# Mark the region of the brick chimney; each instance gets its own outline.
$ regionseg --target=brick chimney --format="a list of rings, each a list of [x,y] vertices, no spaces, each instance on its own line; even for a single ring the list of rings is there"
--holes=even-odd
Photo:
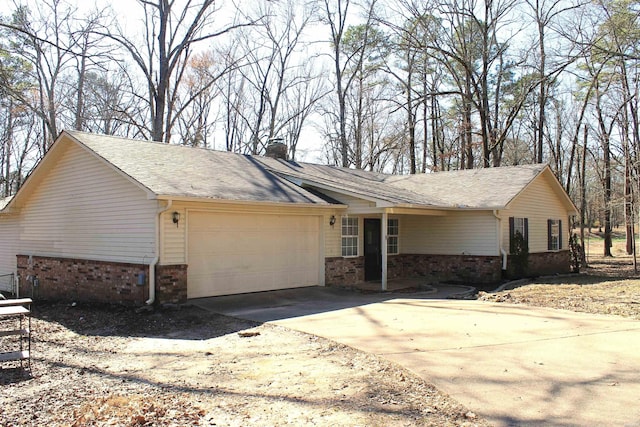
[[[288,150],[286,144],[282,142],[282,138],[275,138],[270,140],[266,148],[265,155],[267,157],[278,159],[287,160],[287,154]]]

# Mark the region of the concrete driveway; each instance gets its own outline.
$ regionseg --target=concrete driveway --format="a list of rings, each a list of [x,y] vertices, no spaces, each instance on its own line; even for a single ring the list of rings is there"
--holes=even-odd
[[[266,321],[327,338],[384,357],[409,369],[451,395],[472,410],[498,426],[550,425],[559,426],[640,426],[640,322],[619,318],[505,304],[439,299],[445,292],[414,294],[384,294],[362,295],[347,292],[344,305],[338,304],[340,297],[327,290],[329,303],[323,299],[324,288],[299,289],[298,297],[287,300],[279,310],[277,299],[261,305],[258,297],[250,306],[236,307],[226,302],[224,311],[207,302],[215,299],[200,300],[197,304],[216,311],[258,321]],[[309,313],[309,305],[318,308]],[[299,311],[295,299],[300,301]]]

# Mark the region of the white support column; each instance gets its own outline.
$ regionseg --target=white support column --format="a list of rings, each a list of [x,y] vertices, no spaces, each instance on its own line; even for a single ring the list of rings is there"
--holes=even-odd
[[[387,239],[388,219],[388,215],[385,209],[382,214],[381,229],[381,244],[382,262],[381,287],[382,291],[387,291],[387,261],[388,257],[387,250]]]

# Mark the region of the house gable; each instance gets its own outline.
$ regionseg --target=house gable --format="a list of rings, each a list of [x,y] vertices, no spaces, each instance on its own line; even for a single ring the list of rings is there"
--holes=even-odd
[[[578,212],[576,207],[573,203],[556,177],[551,170],[549,166],[546,166],[534,179],[525,186],[507,203],[506,208],[511,208],[511,206],[524,196],[525,197],[531,197],[527,193],[529,188],[539,186],[541,181],[545,182],[545,187],[543,190],[537,189],[538,192],[542,191],[547,193],[545,197],[540,201],[550,200],[549,195],[553,195],[558,203],[565,209],[568,215],[576,215]]]
[[[155,213],[158,202],[148,199],[146,192],[79,145],[62,137],[41,163],[10,205],[20,213],[20,224],[18,234],[18,251],[25,254],[136,263],[143,263],[154,257],[155,248]]]
[[[509,217],[528,218],[529,251],[533,253],[540,252],[546,252],[548,248],[547,221],[551,219],[560,219],[563,223],[563,235],[568,233],[570,216],[575,214],[575,208],[564,192],[548,167],[539,175],[516,196],[511,200],[506,209],[499,211],[502,218],[502,247],[509,251]],[[563,238],[562,249],[568,249],[568,239]]]
[[[68,133],[91,151],[128,177],[146,188],[158,199],[175,200],[194,200],[222,202],[271,203],[293,204],[325,207],[331,204],[308,191],[303,188],[266,170],[263,164],[254,157],[235,153],[148,141],[134,140],[111,136],[97,135],[74,131]]]

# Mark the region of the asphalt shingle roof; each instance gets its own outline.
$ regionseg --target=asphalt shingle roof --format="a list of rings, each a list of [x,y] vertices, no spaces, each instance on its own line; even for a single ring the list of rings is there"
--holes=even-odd
[[[162,196],[187,197],[239,201],[257,201],[287,203],[305,203],[323,205],[330,205],[324,199],[295,185],[283,178],[271,173],[253,157],[226,152],[209,150],[184,146],[137,140],[72,131],[67,132],[83,145],[155,194]]]
[[[295,163],[265,158],[260,160],[271,170],[279,174],[315,182],[319,184],[331,186],[397,204],[406,204],[445,208],[491,209],[504,207],[538,175],[547,167],[543,164],[432,173],[409,175],[390,175],[336,167],[311,164]]]
[[[329,205],[336,202],[320,194],[324,187],[386,202],[392,205],[407,205],[437,208],[496,209],[504,207],[538,175],[543,171],[546,165],[532,165],[398,176],[338,167],[296,162],[174,145],[69,131],[76,140],[138,182],[156,195],[242,201],[261,201]],[[298,186],[293,182],[302,182],[304,186]]]
[[[281,176],[287,176],[307,182],[315,183],[322,187],[329,187],[337,190],[341,190],[368,198],[372,198],[393,204],[418,205],[434,207],[441,206],[444,202],[423,189],[411,189],[389,185],[388,180],[392,175],[383,174],[353,169],[305,163],[290,162],[263,157],[258,160],[265,165],[267,169]]]
[[[390,177],[387,182],[392,186],[414,191],[426,191],[444,202],[444,206],[482,209],[503,208],[515,197],[537,176],[548,166],[544,164],[466,170]]]

